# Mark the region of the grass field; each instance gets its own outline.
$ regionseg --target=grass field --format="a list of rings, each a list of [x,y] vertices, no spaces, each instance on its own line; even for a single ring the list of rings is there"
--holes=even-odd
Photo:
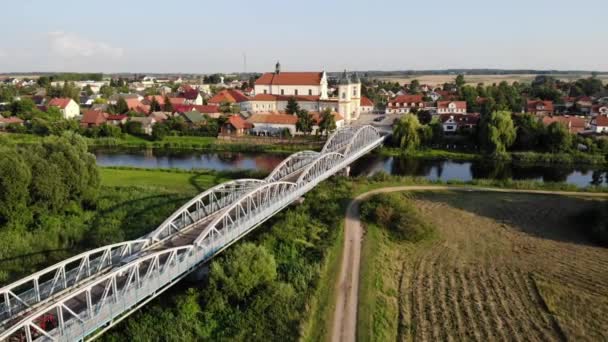
[[[362,266],[358,324],[358,337],[360,341],[383,340],[516,340],[553,340],[596,341],[608,339],[608,249],[591,244],[572,217],[596,203],[592,200],[559,196],[483,193],[424,192],[415,194],[414,204],[425,220],[437,228],[439,237],[417,243],[393,240],[383,227],[367,226],[362,255]]]
[[[532,74],[508,74],[506,75],[465,75],[465,81],[469,84],[475,85],[481,83],[488,85],[505,81],[509,83],[517,82],[522,83],[526,82],[529,83],[537,76]],[[406,83],[410,83],[413,79],[417,79],[421,84],[436,85],[441,85],[447,82],[453,82],[456,76],[457,75],[414,75],[410,77],[406,77],[402,75],[389,76],[376,77],[376,79],[384,81],[397,82],[402,84]],[[591,76],[590,74],[557,74],[555,75],[549,75],[558,79],[566,81],[570,81]],[[598,76],[604,83],[608,82],[608,75],[600,75]]]
[[[102,182],[102,185],[116,187],[134,186],[145,187],[163,188],[163,189],[177,192],[192,193],[201,191],[228,180],[229,178],[216,174],[203,172],[176,172],[171,170],[127,169],[99,168]]]

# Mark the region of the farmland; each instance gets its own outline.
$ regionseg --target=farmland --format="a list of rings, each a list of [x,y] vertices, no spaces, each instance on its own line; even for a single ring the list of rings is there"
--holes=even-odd
[[[537,76],[533,74],[506,74],[502,75],[465,75],[465,81],[469,84],[474,85],[481,83],[488,85],[505,81],[510,84],[514,82],[525,83],[529,83]],[[441,85],[447,82],[453,82],[456,75],[447,75],[414,75],[410,76],[402,75],[393,75],[374,77],[377,79],[383,81],[398,82],[402,84],[407,84],[416,79],[422,84],[437,85]],[[590,77],[590,74],[555,74],[550,76],[566,81],[573,81],[580,78]],[[602,75],[604,74],[596,76],[605,83],[608,81],[608,75]]]
[[[363,247],[357,336],[359,340],[567,340],[607,340],[608,325],[608,249],[592,244],[574,218],[584,210],[598,204],[597,200],[560,196],[522,194],[470,193],[445,192],[417,192],[410,201],[424,221],[434,226],[438,233],[434,237],[416,242],[396,239],[386,228],[373,224],[367,224]]]

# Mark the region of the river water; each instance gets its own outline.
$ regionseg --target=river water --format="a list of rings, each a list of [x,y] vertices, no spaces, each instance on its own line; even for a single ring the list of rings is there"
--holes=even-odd
[[[399,157],[389,157],[371,154],[360,159],[351,166],[351,175],[355,176],[364,175],[372,175],[380,170],[395,175],[403,175],[423,177],[432,180],[454,180],[467,181],[475,179],[500,179],[533,180],[548,182],[563,182],[579,186],[598,185],[606,185],[605,170],[598,169],[582,166],[521,166],[508,163],[500,163],[477,161],[449,161],[414,159]],[[124,166],[148,168],[209,169],[222,171],[235,170],[257,170],[269,172],[289,155],[283,154],[228,152],[213,152],[146,150],[135,151],[115,150],[96,150],[97,163],[102,166]]]

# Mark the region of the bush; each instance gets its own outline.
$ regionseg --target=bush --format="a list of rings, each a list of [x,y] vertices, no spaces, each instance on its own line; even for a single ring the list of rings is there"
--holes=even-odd
[[[366,222],[379,225],[388,229],[394,237],[400,240],[407,240],[412,242],[416,242],[430,238],[436,233],[434,226],[424,221],[420,216],[408,197],[406,193],[375,194],[361,206],[361,215]]]

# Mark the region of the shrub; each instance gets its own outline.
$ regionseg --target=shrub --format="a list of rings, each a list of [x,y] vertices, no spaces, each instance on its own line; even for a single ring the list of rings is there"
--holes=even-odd
[[[407,240],[413,242],[417,242],[431,237],[436,234],[435,227],[422,219],[408,197],[406,193],[375,194],[361,206],[361,215],[366,222],[379,225],[388,229],[395,238],[402,240]]]

